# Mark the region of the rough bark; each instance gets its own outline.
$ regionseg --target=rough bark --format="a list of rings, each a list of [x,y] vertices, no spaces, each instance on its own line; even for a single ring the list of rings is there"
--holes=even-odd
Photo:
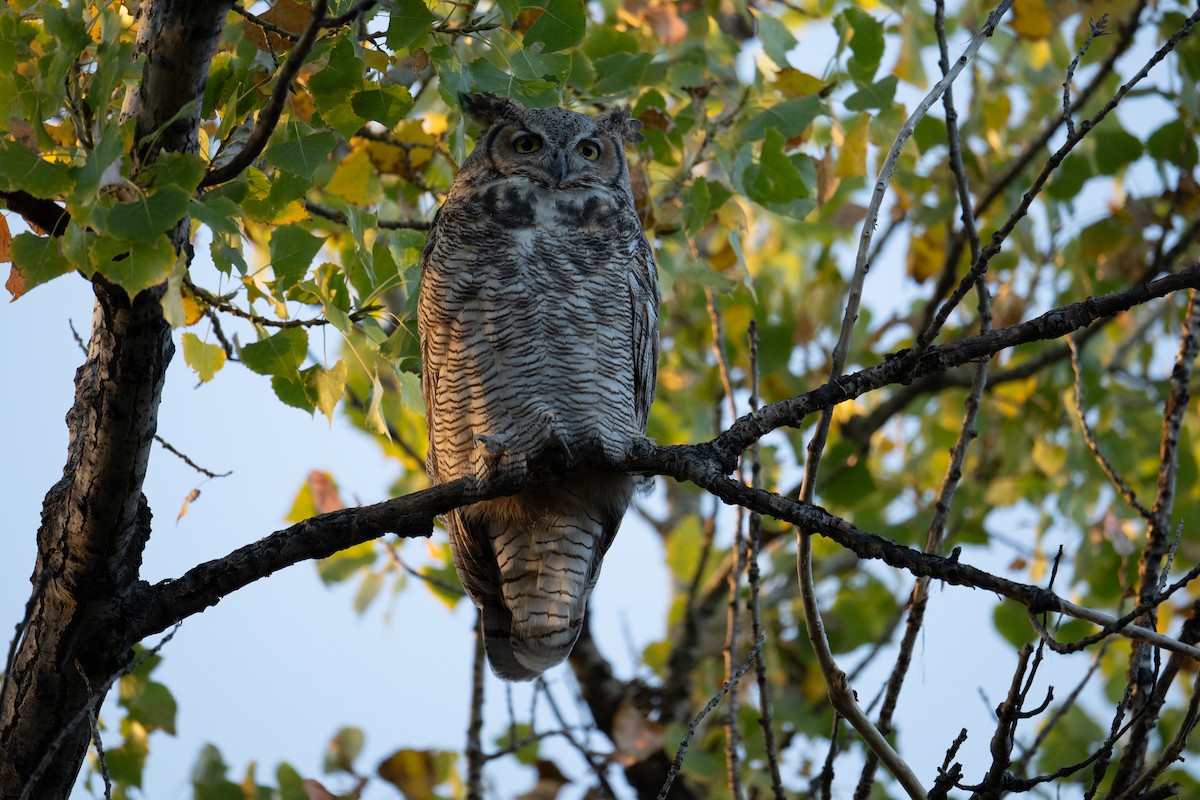
[[[0,797],[68,798],[87,749],[90,732],[89,720],[111,680],[128,661],[133,643],[130,606],[136,602],[143,548],[150,534],[151,512],[142,493],[166,370],[174,349],[161,304],[165,286],[154,287],[130,299],[123,290],[97,277],[93,282],[96,300],[87,359],[76,375],[76,399],[67,416],[69,447],[63,478],[51,488],[44,501],[30,610],[0,707]],[[135,167],[149,163],[160,150],[195,151],[198,119],[194,111],[170,122],[185,105],[201,95],[229,1],[196,3],[179,0],[148,0],[139,8],[139,53],[145,57],[140,90],[125,103],[125,115],[136,116]],[[176,247],[186,248],[186,221],[177,229]]]

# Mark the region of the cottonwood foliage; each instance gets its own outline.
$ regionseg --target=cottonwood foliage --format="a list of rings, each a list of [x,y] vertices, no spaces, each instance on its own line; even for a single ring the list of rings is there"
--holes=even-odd
[[[100,401],[83,388],[96,365],[177,349],[202,383],[245,368],[269,381],[281,404],[328,416],[344,412],[396,458],[395,502],[345,511],[329,476],[315,475],[297,497],[290,529],[158,587],[139,582],[136,565],[149,530],[136,512],[146,458],[120,454],[115,431],[90,459],[129,466],[130,482],[86,484],[74,454],[65,478],[96,511],[119,505],[112,528],[92,540],[79,518],[47,516],[29,609],[12,646],[0,710],[0,783],[5,797],[51,797],[69,787],[86,753],[92,791],[136,798],[155,732],[173,732],[176,699],[152,676],[161,654],[129,648],[276,568],[314,557],[325,581],[355,583],[360,610],[393,585],[462,601],[443,535],[416,581],[395,555],[403,537],[426,534],[435,513],[512,487],[427,488],[415,304],[424,229],[472,142],[456,98],[469,89],[582,110],[629,102],[646,138],[631,155],[636,199],[663,275],[662,354],[648,445],[619,467],[661,476],[659,498],[639,511],[661,536],[673,587],[666,638],[645,648],[637,680],[615,673],[587,632],[570,661],[594,722],[586,730],[517,713],[502,741],[480,741],[475,717],[461,753],[400,749],[380,765],[361,764],[359,731],[338,732],[326,768],[386,797],[480,796],[495,757],[530,765],[539,797],[554,797],[567,783],[554,761],[582,757],[590,765],[571,792],[703,797],[830,796],[834,777],[858,797],[1018,795],[1125,798],[1197,796],[1200,781],[1178,761],[1195,748],[1200,591],[1190,581],[1200,523],[1197,415],[1189,401],[1196,344],[1200,191],[1196,182],[1200,55],[1194,8],[1179,2],[940,2],[576,0],[324,0],[267,4],[11,0],[0,13],[0,250],[13,301],[38,303],[37,287],[51,280],[92,281],[100,307],[71,423],[75,435]],[[973,586],[996,592],[995,615],[959,632],[964,650],[993,630],[1013,647],[1012,684],[981,687],[1002,705],[963,735],[990,742],[991,764],[963,771],[949,740],[944,764],[908,763],[902,734],[945,708],[896,710],[928,603],[950,603]],[[196,798],[328,797],[285,763],[270,777],[229,766],[213,746],[198,755]],[[100,756],[88,724],[115,681],[123,717],[105,722],[123,741]],[[1075,649],[1092,665],[1048,697],[1037,668]],[[158,394],[96,424],[152,432]],[[48,695],[47,641],[78,659]],[[130,368],[96,391],[135,392],[156,379]],[[317,326],[340,338],[339,349],[311,347]],[[864,684],[856,671],[869,661],[889,677]],[[961,70],[949,91],[931,91],[949,70]],[[66,579],[82,564],[98,581]],[[155,48],[177,48],[168,68]]]

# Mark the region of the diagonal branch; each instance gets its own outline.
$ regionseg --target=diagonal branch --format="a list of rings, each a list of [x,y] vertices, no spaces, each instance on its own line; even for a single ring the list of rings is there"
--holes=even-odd
[[[309,24],[296,43],[289,51],[287,59],[280,71],[270,97],[259,113],[254,129],[239,152],[223,165],[208,172],[201,183],[201,187],[218,185],[236,177],[260,155],[265,148],[281,116],[290,91],[291,82],[295,79],[309,54],[321,29],[328,0],[315,0]]]

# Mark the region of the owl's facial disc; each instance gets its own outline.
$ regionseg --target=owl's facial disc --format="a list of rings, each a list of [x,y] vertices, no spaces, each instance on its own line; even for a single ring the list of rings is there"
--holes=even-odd
[[[549,141],[537,134],[520,128],[514,128],[508,137],[509,146],[518,166],[517,172],[538,183],[551,188],[571,188],[594,183],[593,163],[600,159],[604,149],[600,141],[590,138],[582,138],[572,143]]]

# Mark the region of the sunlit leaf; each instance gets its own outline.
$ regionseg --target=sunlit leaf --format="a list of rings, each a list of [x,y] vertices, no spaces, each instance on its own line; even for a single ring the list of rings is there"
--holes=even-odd
[[[197,335],[190,333],[184,333],[182,337],[182,348],[185,361],[197,375],[202,383],[211,380],[224,365],[226,360],[226,353],[220,345],[204,343]]]
[[[542,6],[544,11],[526,32],[523,39],[524,47],[534,49],[540,45],[543,52],[559,51],[576,44],[583,38],[586,25],[586,15],[582,0],[538,0],[530,5]]]

